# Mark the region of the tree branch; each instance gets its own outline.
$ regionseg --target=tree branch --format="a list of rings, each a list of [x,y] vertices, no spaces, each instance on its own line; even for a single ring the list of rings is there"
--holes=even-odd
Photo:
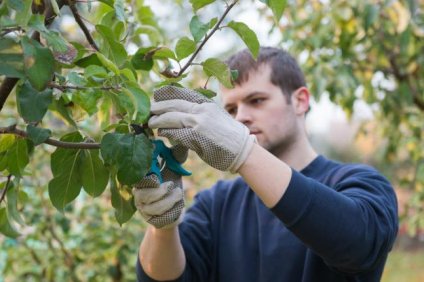
[[[0,113],[6,101],[12,90],[18,81],[19,80],[18,78],[14,78],[6,77],[2,83],[0,87]]]
[[[68,90],[66,89],[81,90],[95,89],[102,90],[107,90],[105,91],[112,90],[116,90],[118,91],[122,88],[119,86],[113,86],[95,87],[85,87],[77,86],[65,85],[61,85],[53,83],[49,83],[48,86],[50,88],[54,88],[59,90],[62,91],[62,92]]]
[[[100,143],[94,143],[82,142],[78,143],[74,142],[66,142],[57,140],[50,138],[49,138],[43,143],[57,147],[69,149],[100,149]],[[11,125],[13,126],[5,127],[0,127],[0,134],[14,134],[20,136],[24,138],[28,138],[28,136],[26,132],[22,130],[17,129],[15,125]]]
[[[0,197],[0,204],[2,203],[5,197],[9,187],[10,181],[12,176],[10,173],[7,177],[7,181],[5,187],[2,192],[2,193]]]
[[[22,27],[16,26],[17,27],[13,27],[1,29],[0,37],[2,37],[8,34],[9,33],[17,31],[22,31]]]
[[[236,0],[229,5],[228,5],[225,11],[214,27],[211,31],[211,32],[206,35],[204,39],[201,43],[197,48],[188,61],[180,70],[176,76],[177,77],[181,76],[187,69],[191,64],[200,51],[213,34],[220,28],[220,25],[226,16],[233,7],[237,4],[238,0]]]
[[[67,0],[69,8],[70,8],[73,15],[77,23],[80,27],[89,43],[96,51],[99,51],[99,49],[91,35],[90,32],[85,24],[82,19],[75,5],[75,0]]]

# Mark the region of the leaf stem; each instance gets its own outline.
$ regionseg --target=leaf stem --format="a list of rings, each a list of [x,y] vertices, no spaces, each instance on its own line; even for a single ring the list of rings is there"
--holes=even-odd
[[[0,197],[0,204],[2,203],[5,198],[5,196],[8,190],[10,182],[12,176],[10,173],[7,177],[7,181],[5,187],[2,192],[2,193]]]
[[[218,21],[214,27],[205,37],[197,48],[196,50],[191,56],[186,64],[180,70],[176,76],[177,77],[181,76],[187,69],[192,63],[195,58],[206,43],[215,32],[219,29],[220,29],[220,25],[231,9],[236,5],[239,0],[235,0],[235,1],[228,5],[225,11]]]
[[[82,19],[80,15],[78,10],[75,5],[76,0],[67,0],[68,4],[69,7],[77,23],[80,27],[89,43],[96,51],[99,51],[99,49],[90,33],[90,32],[85,24]]]
[[[61,148],[70,149],[100,149],[100,143],[78,142],[80,143],[74,142],[66,142],[57,140],[55,139],[49,138],[43,142],[49,145]],[[17,129],[15,124],[11,126],[7,127],[0,127],[0,134],[14,134],[20,136],[24,138],[28,138],[28,134],[25,131]]]

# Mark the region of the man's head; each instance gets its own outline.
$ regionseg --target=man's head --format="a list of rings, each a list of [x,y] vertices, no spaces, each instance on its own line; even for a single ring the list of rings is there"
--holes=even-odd
[[[255,61],[247,48],[239,52],[230,57],[226,62],[230,69],[238,71],[238,78],[233,82],[237,85],[241,85],[248,80],[251,72],[256,70],[260,67],[264,65],[270,66],[271,70],[270,82],[280,88],[282,92],[286,97],[288,102],[291,103],[289,98],[292,92],[302,87],[306,87],[304,75],[295,59],[288,53],[282,49],[270,47],[260,47],[260,53]]]
[[[255,134],[260,144],[275,155],[283,154],[305,140],[304,116],[309,107],[309,92],[306,87],[303,74],[294,58],[284,51],[276,48],[262,47],[256,62],[247,50],[241,51],[230,58],[227,63],[230,68],[238,71],[239,75],[235,83],[235,87],[230,89],[221,88],[223,102],[225,108],[234,118],[243,123],[250,129],[251,134]]]

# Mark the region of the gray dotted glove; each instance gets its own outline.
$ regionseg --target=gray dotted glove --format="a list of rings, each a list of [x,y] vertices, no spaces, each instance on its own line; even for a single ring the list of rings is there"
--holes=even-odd
[[[158,134],[176,142],[196,152],[200,158],[213,167],[220,170],[225,171],[237,172],[240,167],[247,158],[256,140],[254,136],[249,134],[249,130],[246,126],[232,118],[226,111],[211,100],[192,90],[171,86],[166,86],[159,89],[154,92],[154,99],[156,102],[151,104],[151,111],[153,115],[149,121],[149,127],[154,128],[159,128]]]
[[[153,174],[145,177],[134,186],[133,190],[135,205],[142,216],[147,222],[157,228],[169,228],[177,225],[181,221],[182,213],[184,206],[184,196],[182,183],[180,175],[176,174],[165,166],[161,172],[163,180],[163,183],[159,183],[159,180],[157,176]],[[180,145],[176,145],[170,149],[174,157],[178,162],[183,163],[187,157],[187,148]]]

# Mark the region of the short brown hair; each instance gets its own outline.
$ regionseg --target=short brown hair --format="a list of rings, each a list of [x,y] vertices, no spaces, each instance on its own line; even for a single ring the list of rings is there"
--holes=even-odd
[[[301,87],[306,85],[304,75],[297,62],[289,53],[282,49],[271,47],[261,47],[259,54],[256,60],[254,60],[249,50],[245,49],[231,56],[226,62],[230,69],[238,71],[238,76],[234,81],[235,84],[240,85],[249,79],[249,73],[253,70],[257,70],[261,65],[268,64],[271,68],[271,75],[270,79],[271,83],[279,87],[289,102],[291,93]]]

